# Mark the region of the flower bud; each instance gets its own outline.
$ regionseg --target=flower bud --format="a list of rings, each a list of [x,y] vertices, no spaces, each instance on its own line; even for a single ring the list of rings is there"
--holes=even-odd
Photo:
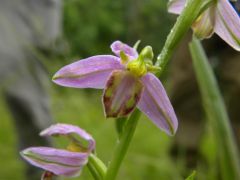
[[[152,61],[154,56],[153,51],[151,46],[147,46],[144,48],[143,49],[140,54],[139,57],[143,59],[146,64],[151,64],[152,66]]]

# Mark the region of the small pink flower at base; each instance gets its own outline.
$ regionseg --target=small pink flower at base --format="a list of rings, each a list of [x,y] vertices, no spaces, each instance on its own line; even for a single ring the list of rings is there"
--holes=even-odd
[[[51,175],[57,175],[68,176],[70,177],[79,175],[84,165],[86,165],[88,161],[88,158],[91,152],[95,147],[95,143],[94,139],[90,135],[80,128],[76,126],[65,124],[57,124],[53,125],[40,133],[43,136],[49,136],[60,135],[69,136],[70,139],[74,138],[70,148],[66,149],[68,150],[63,149],[59,149],[48,147],[31,147],[24,150],[20,153],[24,159],[34,166],[41,168],[48,172],[49,172],[47,177],[45,173],[42,177],[51,179]],[[88,147],[81,147],[82,143],[77,141],[74,137],[74,133],[84,139],[84,140],[88,141]],[[81,150],[84,149],[84,151]]]
[[[143,49],[139,55],[135,49],[119,41],[115,41],[111,46],[112,51],[117,56],[107,55],[102,55],[90,57],[73,63],[63,67],[54,75],[53,80],[55,83],[63,86],[78,88],[89,88],[104,89],[103,96],[103,102],[105,114],[106,117],[125,117],[137,107],[158,127],[172,136],[177,130],[178,122],[174,110],[160,81],[151,72],[159,68],[152,65],[152,61],[153,55],[151,47],[148,46]]]
[[[227,43],[233,48],[238,51],[240,51],[240,18],[233,6],[230,4],[229,0],[216,0],[213,4],[200,15],[194,23],[192,27],[193,30],[196,36],[201,39],[211,37],[214,32]],[[187,1],[185,0],[170,0],[169,2],[169,6],[168,11],[171,13],[177,14],[181,14],[182,11]]]

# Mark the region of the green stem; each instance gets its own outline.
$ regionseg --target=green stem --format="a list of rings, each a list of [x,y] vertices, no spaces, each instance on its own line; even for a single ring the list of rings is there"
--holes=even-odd
[[[157,58],[155,65],[160,67],[161,71],[156,76],[160,76],[173,53],[175,49],[179,43],[191,26],[194,21],[198,16],[200,12],[209,7],[209,6],[213,0],[189,0],[186,6],[178,18],[172,29],[168,36],[163,48],[160,54]]]
[[[91,174],[95,180],[102,180],[102,178],[99,173],[98,173],[94,167],[91,163],[88,163],[87,166]]]
[[[124,128],[123,132],[119,141],[118,142],[117,146],[115,147],[112,159],[108,167],[107,174],[106,172],[105,180],[114,180],[116,177],[122,161],[125,156],[130,143],[134,134],[136,127],[138,121],[141,113],[139,113],[141,112],[137,109],[136,108],[129,118]]]
[[[127,122],[127,117],[120,117],[122,118],[117,118],[115,122],[116,129],[118,134],[119,139],[121,135],[125,126],[126,120]]]
[[[103,179],[105,176],[107,169],[105,165],[98,157],[93,154],[90,154],[88,160],[88,164],[90,168],[91,171],[93,169],[94,171],[93,172],[94,174],[92,175],[96,176],[97,173],[97,177],[101,179]]]
[[[206,114],[211,126],[212,126],[218,149],[217,155],[218,155],[220,162],[221,172],[223,179],[228,179],[235,180],[240,179],[240,166],[239,157],[237,149],[236,144],[231,127],[229,122],[229,118],[222,98],[213,72],[206,56],[200,42],[194,37],[192,42],[190,44],[190,49],[193,61],[193,63],[197,79],[199,85]]]

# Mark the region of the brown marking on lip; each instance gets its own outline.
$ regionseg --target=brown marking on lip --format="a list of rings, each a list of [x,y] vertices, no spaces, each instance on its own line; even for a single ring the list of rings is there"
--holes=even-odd
[[[111,76],[108,80],[106,84],[106,89],[105,87],[103,98],[103,102],[105,110],[105,116],[108,117],[112,117],[116,118],[121,117],[125,117],[134,110],[141,97],[142,92],[143,88],[142,82],[137,78],[131,74],[127,71],[119,71],[117,70],[113,72]],[[117,99],[115,98],[121,98],[122,95],[124,97],[123,98],[121,102],[116,106],[115,105]],[[117,86],[122,82],[126,84],[121,84],[124,86]],[[118,87],[122,88],[124,88],[119,91]],[[126,87],[126,91],[124,90],[125,86]],[[128,86],[130,86],[129,89],[127,89]],[[119,96],[117,97],[114,96]]]

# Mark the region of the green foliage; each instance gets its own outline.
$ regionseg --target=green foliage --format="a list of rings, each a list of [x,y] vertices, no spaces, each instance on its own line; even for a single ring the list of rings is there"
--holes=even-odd
[[[166,3],[165,1],[153,0],[148,1],[144,0],[138,1],[132,1],[92,0],[87,1],[73,0],[64,1],[65,4],[64,9],[64,30],[65,38],[69,44],[70,51],[73,56],[78,56],[85,57],[91,55],[110,52],[109,46],[113,40],[120,40],[133,45],[138,39],[141,39],[143,45],[150,44],[156,49],[160,49],[162,46],[165,38],[170,28],[171,20],[167,14]]]
[[[195,180],[196,175],[196,171],[194,171],[185,179],[188,180]]]
[[[10,114],[9,112],[4,105],[5,105],[3,101],[1,101],[1,95],[0,98],[0,110],[1,118],[0,139],[0,162],[1,166],[0,171],[0,178],[1,180],[6,179],[16,179],[20,180],[21,179],[25,179],[24,176],[23,172],[24,168],[24,164],[23,161],[20,161],[20,156],[18,152],[17,151],[17,138],[15,132],[14,134],[15,128],[13,125],[13,123],[10,119]]]
[[[204,108],[206,113],[207,119],[213,130],[215,140],[218,148],[216,153],[218,158],[221,170],[220,172],[224,180],[225,179],[239,179],[240,177],[239,168],[240,170],[239,156],[236,144],[231,127],[230,122],[225,105],[223,100],[215,77],[203,48],[199,40],[194,36],[193,39],[189,46],[191,54],[193,60],[193,64],[197,79],[199,85],[203,103]]]

